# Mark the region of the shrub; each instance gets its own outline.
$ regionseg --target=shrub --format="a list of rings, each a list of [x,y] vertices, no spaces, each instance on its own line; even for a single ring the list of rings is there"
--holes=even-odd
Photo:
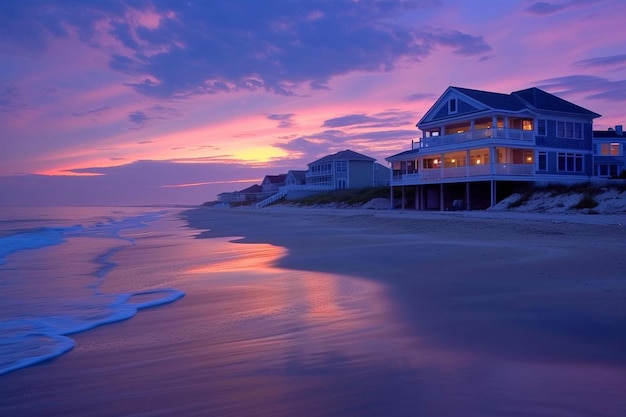
[[[592,209],[598,206],[599,203],[595,200],[594,200],[592,195],[586,194],[585,194],[577,204],[572,207],[575,209]]]

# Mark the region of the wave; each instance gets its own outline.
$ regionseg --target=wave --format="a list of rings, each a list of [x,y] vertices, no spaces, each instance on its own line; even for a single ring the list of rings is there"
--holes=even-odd
[[[74,237],[113,238],[122,240],[125,244],[112,247],[91,261],[101,266],[96,270],[89,273],[94,279],[90,284],[81,286],[92,293],[86,298],[73,300],[69,303],[65,301],[53,309],[56,313],[49,312],[42,316],[25,317],[23,313],[0,323],[0,375],[4,374],[57,357],[71,350],[74,346],[74,342],[69,335],[89,330],[102,325],[130,319],[140,310],[173,302],[184,296],[184,292],[174,289],[151,289],[119,294],[104,294],[98,289],[110,271],[118,265],[109,260],[116,252],[136,243],[134,239],[120,236],[120,232],[126,229],[145,227],[150,222],[161,218],[165,212],[157,212],[121,219],[110,218],[96,223],[61,227],[42,227],[24,231],[0,238],[0,265],[7,262],[7,255],[21,251],[38,249],[61,244]],[[50,299],[55,303],[54,294],[50,294]]]

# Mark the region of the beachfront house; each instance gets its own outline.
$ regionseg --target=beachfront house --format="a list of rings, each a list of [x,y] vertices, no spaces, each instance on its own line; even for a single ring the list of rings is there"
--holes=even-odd
[[[306,185],[321,186],[331,189],[362,188],[388,185],[390,176],[390,171],[388,168],[378,164],[374,158],[349,150],[345,150],[321,158],[308,164],[308,170],[306,173]]]
[[[306,170],[290,170],[287,174],[285,180],[285,186],[300,186],[306,184]]]
[[[234,203],[253,202],[257,200],[259,195],[262,193],[262,188],[259,184],[255,184],[240,191],[229,192],[225,192],[218,194],[218,201],[225,203]]]
[[[626,178],[626,137],[623,132],[623,125],[617,125],[614,129],[610,127],[607,131],[594,130],[593,133],[594,176],[604,178]]]
[[[413,143],[410,149],[386,158],[392,168],[390,185],[392,200],[400,188],[402,207],[413,206],[418,209],[479,209],[491,206],[524,184],[573,183],[589,181],[593,173],[593,149],[592,144],[593,120],[600,115],[537,88],[531,88],[506,94],[449,86],[417,124],[422,136]]]
[[[305,197],[319,192],[350,188],[363,188],[389,185],[390,172],[389,168],[377,163],[375,159],[350,150],[345,150],[321,158],[309,164],[307,171],[289,171],[285,177],[285,184],[279,187],[274,193],[264,197],[261,201],[257,202],[256,207],[262,207],[271,204],[281,199],[291,200]]]
[[[261,184],[262,189],[263,193],[275,193],[280,187],[285,185],[286,178],[287,174],[280,174],[278,175],[266,175],[263,180]]]

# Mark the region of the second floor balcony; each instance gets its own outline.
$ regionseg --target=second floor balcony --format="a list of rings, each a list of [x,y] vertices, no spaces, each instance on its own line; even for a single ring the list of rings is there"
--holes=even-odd
[[[534,143],[535,139],[535,134],[534,130],[527,130],[507,128],[491,128],[463,131],[457,133],[438,136],[432,136],[421,138],[420,142],[415,142],[414,146],[419,148],[452,145],[475,141],[494,139],[509,140],[522,142],[526,144]]]

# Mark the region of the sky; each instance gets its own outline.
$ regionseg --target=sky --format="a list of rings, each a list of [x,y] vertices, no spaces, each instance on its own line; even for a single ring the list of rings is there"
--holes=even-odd
[[[220,192],[240,190],[259,182],[266,176],[307,169],[307,163],[347,148],[372,157],[386,165],[384,158],[408,149],[420,133],[415,124],[449,86],[508,93],[535,86],[602,115],[593,122],[596,130],[626,123],[626,1],[622,0],[201,0],[97,0],[0,0],[0,205],[89,205],[198,204],[214,200]]]

